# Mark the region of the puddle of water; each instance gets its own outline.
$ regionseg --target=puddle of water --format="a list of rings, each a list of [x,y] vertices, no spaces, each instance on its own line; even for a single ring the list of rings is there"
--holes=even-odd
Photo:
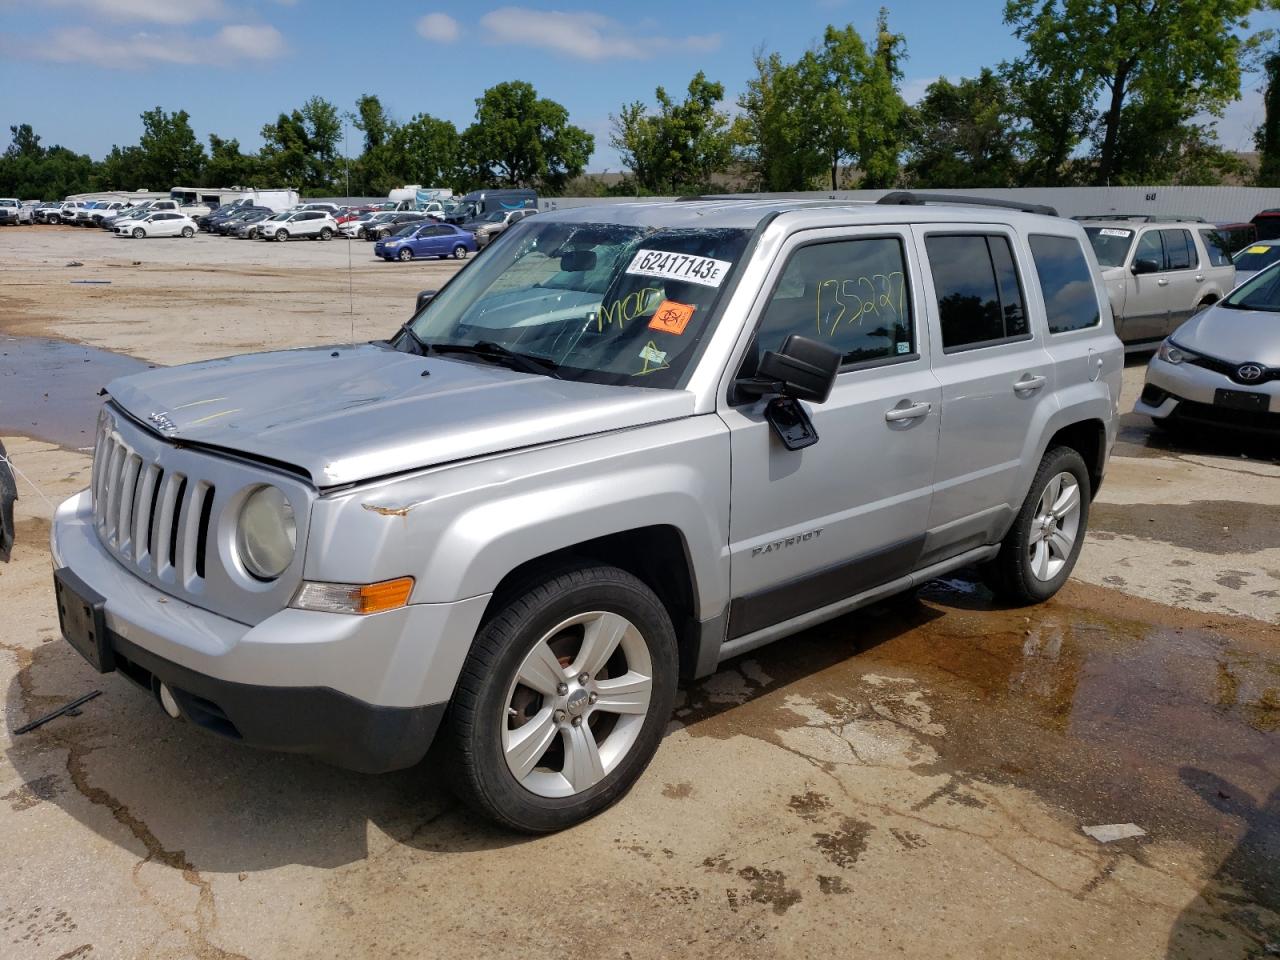
[[[88,346],[49,339],[26,337],[0,337],[0,435],[22,434],[73,449],[83,449],[92,445],[97,415],[101,402],[98,391],[114,378],[147,369],[152,365],[138,359]]]
[[[894,602],[842,618],[750,654],[753,669],[770,679],[767,683],[750,682],[740,665],[725,664],[715,676],[690,687],[688,706],[677,714],[691,735],[720,738],[772,728],[779,744],[803,747],[804,724],[813,724],[795,704],[811,704],[842,722],[841,735],[857,745],[859,725],[870,731],[889,709],[898,728],[905,723],[908,689],[917,690],[928,723],[909,723],[920,749],[911,766],[923,773],[946,773],[1030,789],[1083,823],[1137,823],[1155,838],[1189,840],[1211,857],[1231,857],[1229,873],[1255,902],[1280,911],[1280,799],[1280,639],[1273,627],[1167,608],[1103,588],[1072,582],[1053,602],[1029,608],[1000,609],[975,578],[960,576],[926,585],[915,602]],[[725,674],[738,677],[740,696],[727,698]],[[894,677],[908,686],[890,691]]]

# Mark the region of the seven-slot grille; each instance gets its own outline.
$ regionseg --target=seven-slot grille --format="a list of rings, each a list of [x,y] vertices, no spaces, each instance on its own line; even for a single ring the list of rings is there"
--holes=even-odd
[[[214,492],[213,485],[176,471],[166,471],[160,464],[147,461],[113,433],[104,429],[99,435],[93,464],[92,489],[95,525],[100,539],[121,561],[181,586],[189,587],[204,579]]]

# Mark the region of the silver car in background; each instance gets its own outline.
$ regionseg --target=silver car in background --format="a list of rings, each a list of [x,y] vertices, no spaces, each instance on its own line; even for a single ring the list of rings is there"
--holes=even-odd
[[[1251,279],[1259,272],[1280,260],[1280,239],[1257,241],[1237,251],[1232,257],[1236,272],[1235,280],[1237,287]]]
[[[1169,430],[1192,426],[1205,426],[1280,435],[1280,263],[1274,263],[1229,294],[1224,300],[1197,314],[1163,342],[1149,363],[1145,385],[1135,410],[1152,418],[1156,425]]]

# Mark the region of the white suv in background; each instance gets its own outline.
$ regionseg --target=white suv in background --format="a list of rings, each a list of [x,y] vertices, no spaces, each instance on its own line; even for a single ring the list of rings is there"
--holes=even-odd
[[[313,239],[329,240],[338,232],[338,226],[332,215],[322,210],[301,210],[293,213],[286,219],[278,220],[274,218],[264,221],[260,227],[259,235],[262,239],[284,241],[296,237],[307,237]]]
[[[1116,332],[1128,350],[1153,349],[1167,336],[1199,310],[1218,301],[1235,286],[1235,271],[1226,242],[1211,225],[1202,221],[1164,220],[1137,216],[1109,218],[1080,217],[1101,268],[1115,320]]]

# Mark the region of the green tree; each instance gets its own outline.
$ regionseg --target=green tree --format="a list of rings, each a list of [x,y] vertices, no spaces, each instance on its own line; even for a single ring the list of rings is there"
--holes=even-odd
[[[87,192],[94,187],[95,165],[89,157],[57,145],[47,148],[41,146],[40,137],[28,123],[10,126],[11,142],[0,157],[0,195],[17,197],[21,199],[60,199],[69,194]]]
[[[727,168],[733,156],[734,138],[731,120],[726,112],[716,109],[724,94],[723,84],[709,81],[701,70],[690,80],[685,100],[674,102],[661,85],[656,90],[657,112],[651,114],[643,103],[638,101],[625,105],[617,116],[612,116],[611,144],[619,151],[624,166],[631,170],[637,185],[647,191],[677,193],[702,192],[710,188],[712,175]]]
[[[907,183],[914,188],[1010,187],[1019,185],[1021,172],[1019,149],[1020,138],[1010,135],[1016,124],[1014,106],[1008,84],[993,71],[984,68],[976,78],[965,78],[954,84],[942,77],[930,84],[923,99],[912,112],[907,162],[905,171]]]
[[[1260,153],[1260,164],[1256,180],[1258,186],[1280,186],[1280,51],[1267,57],[1264,63],[1266,82],[1264,90],[1264,121],[1255,133],[1255,144]]]
[[[204,178],[207,186],[240,186],[257,185],[262,167],[257,154],[243,154],[238,139],[224,139],[216,134],[209,134],[209,158],[206,164]]]
[[[125,146],[113,145],[110,151],[96,167],[94,179],[97,188],[113,190],[161,190],[177,185],[176,181],[163,186],[151,179],[151,169],[140,147],[135,145]]]
[[[341,118],[337,109],[332,103],[319,97],[312,97],[299,109],[279,114],[275,121],[264,125],[261,132],[264,144],[260,154],[264,171],[275,183],[298,187],[307,192],[319,194],[333,191],[337,186],[342,166],[339,149],[342,132]]]
[[[1226,104],[1239,95],[1243,41],[1238,34],[1262,0],[1006,0],[1005,20],[1027,47],[1023,61],[1029,72],[1062,87],[1072,87],[1083,103],[1100,105],[1080,112],[1087,125],[1075,131],[1091,143],[1092,181],[1101,185],[1174,175],[1189,136],[1196,139],[1188,125],[1197,114],[1219,115]]]
[[[900,155],[905,144],[904,127],[908,108],[900,93],[902,77],[901,62],[906,56],[905,35],[891,33],[888,24],[888,10],[882,7],[878,12],[875,47],[871,52],[866,74],[857,88],[855,121],[858,125],[858,163],[863,175],[858,187],[869,189],[886,188],[894,185],[898,177]]]
[[[401,183],[417,183],[427,187],[460,186],[463,178],[461,137],[452,123],[426,114],[419,114],[393,131],[386,147],[396,159],[395,174]]]
[[[498,84],[486,90],[476,102],[475,122],[464,132],[462,139],[471,178],[479,185],[493,183],[504,186],[536,187],[546,193],[558,193],[565,183],[582,172],[594,149],[594,137],[586,131],[569,123],[567,110],[557,102],[539,97],[531,84],[521,81],[511,81]]]
[[[204,150],[191,127],[189,114],[184,110],[168,113],[158,106],[142,113],[143,131],[138,143],[142,173],[145,180],[153,185],[152,189],[163,190],[179,184],[194,185],[201,181],[205,160]]]
[[[757,51],[754,57],[755,76],[748,80],[746,89],[737,102],[741,112],[735,123],[735,138],[740,146],[739,158],[754,176],[758,189],[771,192],[802,191],[812,189],[823,176],[826,168],[824,156],[803,137],[803,118],[799,108],[799,77],[794,65],[785,64],[779,54]]]

